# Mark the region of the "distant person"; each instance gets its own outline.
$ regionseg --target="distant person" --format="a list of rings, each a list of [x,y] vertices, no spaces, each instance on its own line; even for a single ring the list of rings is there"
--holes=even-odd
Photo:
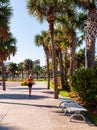
[[[28,81],[27,79],[28,83],[29,94],[29,98],[31,98],[31,94],[33,82],[33,78],[31,74],[28,76]]]

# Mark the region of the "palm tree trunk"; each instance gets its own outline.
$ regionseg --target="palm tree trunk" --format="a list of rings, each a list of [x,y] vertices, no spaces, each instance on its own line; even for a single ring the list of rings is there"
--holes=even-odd
[[[87,66],[88,68],[93,67],[94,67],[95,63],[95,44],[97,32],[97,15],[96,8],[92,9],[90,9],[88,14],[87,27],[87,34],[86,39],[87,53]]]
[[[76,38],[74,34],[71,38],[70,43],[71,43],[70,46],[70,50],[71,48],[70,53],[70,75],[72,76],[74,72],[75,59],[75,55],[76,43]]]
[[[60,67],[61,79],[62,89],[64,89],[65,80],[64,79],[63,67],[62,56],[61,50],[59,50],[59,61]]]
[[[54,26],[53,22],[49,22],[49,28],[51,37],[52,51],[52,56],[53,70],[54,84],[54,98],[57,99],[58,97],[58,88],[57,77],[57,73],[56,60],[56,56],[54,42]]]
[[[4,92],[6,90],[5,83],[5,77],[4,64],[2,60],[2,76],[3,88]]]
[[[49,90],[50,86],[50,76],[49,63],[49,54],[48,50],[45,50],[46,57],[47,65],[47,69],[48,81],[48,87],[47,87]]]
[[[70,59],[70,75],[72,76],[74,72],[74,53],[72,48],[71,47]]]
[[[23,67],[21,70],[21,78],[23,79],[24,78],[23,75]]]
[[[64,54],[64,72],[65,80],[67,80],[67,64],[66,66],[67,60],[67,48]]]
[[[91,41],[91,46],[90,46],[88,50],[87,48],[87,67],[89,68],[94,67],[95,63],[95,39]]]

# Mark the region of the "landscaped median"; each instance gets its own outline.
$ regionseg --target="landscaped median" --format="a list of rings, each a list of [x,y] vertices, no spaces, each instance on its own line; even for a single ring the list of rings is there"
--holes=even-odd
[[[67,90],[58,89],[59,96],[60,94],[63,98],[68,97],[70,97],[76,102],[81,105],[83,105],[83,101],[81,99],[78,95],[79,94],[74,94],[76,93],[65,91]],[[97,108],[96,110],[95,108],[94,113],[92,112],[91,112],[90,108],[89,108],[87,106],[83,106],[87,108],[85,109],[89,110],[84,113],[86,117],[87,118],[92,121],[96,126],[97,124],[97,113],[96,114],[95,112],[97,112]],[[51,83],[50,85],[51,89],[54,89],[54,86],[52,82]],[[93,110],[93,107],[92,108]]]

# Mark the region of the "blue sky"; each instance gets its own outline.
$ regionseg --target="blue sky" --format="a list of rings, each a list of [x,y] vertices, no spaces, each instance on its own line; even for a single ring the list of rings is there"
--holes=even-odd
[[[26,5],[27,0],[19,0],[21,1],[15,0],[10,0],[10,6],[12,7],[13,11],[13,15],[10,21],[10,25],[11,31],[13,35],[17,40],[16,47],[17,45],[17,52],[15,56],[11,56],[11,59],[7,61],[10,62],[19,63],[24,61],[26,59],[32,59],[32,61],[37,60],[35,59],[40,59],[40,64],[41,66],[45,65],[45,57],[44,52],[42,47],[39,47],[35,46],[34,40],[34,36],[37,34],[41,34],[41,31],[44,30],[48,30],[48,25],[46,21],[42,24],[40,23],[34,18],[30,15],[29,16],[28,11]],[[97,49],[97,45],[96,46],[96,51]],[[96,54],[97,56],[97,51]],[[95,43],[97,44],[97,42]]]
[[[37,47],[34,42],[34,36],[37,34],[41,34],[41,31],[44,30],[48,30],[48,26],[47,22],[45,22],[42,24],[40,23],[34,18],[30,15],[29,15],[27,11],[28,11],[26,5],[26,1],[28,0],[19,0],[21,1],[15,0],[10,0],[10,6],[11,6],[13,10],[13,14],[10,21],[10,29],[13,35],[17,40],[16,47],[17,45],[17,52],[15,56],[11,56],[11,59],[7,61],[10,62],[19,63],[25,60],[26,59],[30,58],[33,61],[37,59],[40,59],[40,66],[45,65],[45,57],[44,52],[42,47]]]

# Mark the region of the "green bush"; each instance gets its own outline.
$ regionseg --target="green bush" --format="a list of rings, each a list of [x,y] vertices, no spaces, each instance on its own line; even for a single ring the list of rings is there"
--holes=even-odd
[[[93,68],[91,69],[86,69],[88,70],[82,69],[75,72],[75,73],[71,78],[71,91],[78,93],[78,94],[86,104],[91,104],[96,105],[97,103],[97,68]]]
[[[21,86],[27,86],[27,81],[25,81],[21,83]]]

